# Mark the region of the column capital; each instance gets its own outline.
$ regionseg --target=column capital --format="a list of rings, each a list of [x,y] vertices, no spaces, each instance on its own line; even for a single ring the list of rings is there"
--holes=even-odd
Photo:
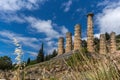
[[[87,18],[89,16],[93,17],[95,15],[91,12],[87,14]]]

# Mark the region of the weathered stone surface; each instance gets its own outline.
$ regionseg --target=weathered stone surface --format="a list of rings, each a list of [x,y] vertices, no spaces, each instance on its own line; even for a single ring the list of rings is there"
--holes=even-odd
[[[106,39],[105,34],[101,34],[100,37],[100,48],[99,53],[102,54],[106,54],[107,53],[106,44]]]
[[[93,28],[93,23],[92,18],[93,20],[93,14],[91,13],[86,16],[88,17],[87,24],[87,48],[88,52],[92,52],[91,53],[95,52],[94,47],[94,41]]]
[[[75,28],[74,39],[74,50],[78,50],[81,49],[81,28],[79,24],[76,24]]]
[[[72,49],[72,34],[69,32],[67,32],[66,35],[66,45],[65,52],[67,53],[71,51]]]
[[[64,52],[64,38],[62,37],[60,37],[58,43],[58,55],[65,53]]]
[[[114,53],[116,50],[116,40],[115,36],[116,38],[115,32],[111,32],[110,37],[110,53]]]

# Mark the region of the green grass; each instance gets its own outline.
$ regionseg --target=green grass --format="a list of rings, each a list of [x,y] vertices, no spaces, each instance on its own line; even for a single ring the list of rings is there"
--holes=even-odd
[[[102,55],[95,53],[89,53],[85,50],[84,49],[82,50],[77,52],[73,54],[68,58],[52,60],[48,61],[38,64],[28,66],[26,69],[29,70],[30,68],[38,66],[40,68],[46,68],[46,70],[50,70],[55,67],[55,65],[61,64],[61,66],[62,66],[61,62],[62,63],[66,64],[66,66],[68,69],[68,71],[64,74],[60,75],[62,74],[54,73],[56,74],[49,77],[51,78],[47,79],[42,79],[45,80],[120,80],[120,72],[117,66],[120,62],[120,60],[118,56],[117,62],[119,63],[115,64],[113,60],[112,61],[109,55],[108,54],[104,55]],[[62,73],[61,71],[60,73]],[[59,75],[56,75],[57,74]]]
[[[78,52],[78,53],[73,54],[68,60],[65,60],[66,64],[72,69],[73,73],[71,75],[72,77],[67,76],[69,77],[66,78],[66,80],[71,80],[69,79],[74,80],[120,80],[120,74],[118,69],[115,63],[108,57],[104,55],[101,55],[103,56],[99,59],[93,57],[85,53]],[[98,55],[97,53],[96,55]],[[74,79],[73,77],[74,76]]]

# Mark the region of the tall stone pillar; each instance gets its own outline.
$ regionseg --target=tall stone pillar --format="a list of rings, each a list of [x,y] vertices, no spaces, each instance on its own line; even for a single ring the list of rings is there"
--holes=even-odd
[[[100,46],[99,50],[100,48],[99,53],[102,54],[106,54],[107,53],[107,49],[106,46],[107,48],[106,43],[106,39],[105,34],[101,34],[100,37]]]
[[[81,41],[82,43],[81,38],[81,28],[79,24],[76,24],[75,28],[74,39],[74,50],[78,50],[81,49],[82,45],[81,47]]]
[[[92,21],[93,17],[94,14],[90,13],[87,15],[88,20],[87,18],[87,48],[88,52],[92,52],[91,53],[95,52],[94,47],[94,40],[93,27],[93,19]]]
[[[116,38],[115,32],[112,32],[110,35],[110,53],[114,53],[116,50],[116,40],[115,36]]]
[[[67,32],[66,35],[66,47],[65,51],[66,53],[72,51],[72,34],[69,32]]]
[[[58,53],[59,55],[64,53],[64,38],[62,37],[60,37],[58,41]]]

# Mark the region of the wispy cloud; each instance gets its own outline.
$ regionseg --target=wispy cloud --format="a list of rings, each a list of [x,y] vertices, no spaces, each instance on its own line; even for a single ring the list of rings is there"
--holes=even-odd
[[[41,40],[42,39],[39,39],[32,37],[23,36],[23,35],[8,31],[0,31],[0,35],[2,38],[0,40],[1,41],[5,43],[12,43],[12,39],[15,38],[21,42],[22,42],[23,46],[25,46],[33,48],[38,50],[40,47],[41,42],[45,42],[45,51],[46,53],[50,53],[55,49],[57,49],[57,44],[56,40],[53,39],[59,39],[57,38],[61,36],[65,37],[65,33],[69,31],[68,30],[65,26],[60,26],[58,27],[58,25],[54,23],[50,20],[43,20],[37,19],[33,17],[24,17],[23,20],[27,23],[28,23],[30,28],[35,29],[36,32],[39,33],[43,33],[43,34],[47,36]],[[54,29],[56,28],[54,28],[55,26],[59,28]],[[58,29],[60,30],[57,30]]]
[[[25,52],[31,55],[31,56],[35,57],[39,54],[38,53],[31,51],[27,51]]]
[[[102,33],[109,32],[113,31],[117,33],[118,35],[120,32],[120,21],[119,23],[120,19],[120,1],[113,1],[115,2],[111,1],[107,2],[109,1],[105,2],[103,3],[105,3],[105,7],[103,8],[102,12],[97,14],[96,17],[96,21],[95,24],[96,22],[98,26],[99,26],[101,34]]]
[[[61,36],[64,36],[65,34],[68,30],[65,26],[59,26],[60,27],[59,30],[55,29],[55,26],[57,27],[58,27],[57,23],[56,25],[54,25],[56,23],[54,23],[50,20],[43,20],[35,18],[30,16],[31,17],[26,17],[24,18],[27,23],[29,23],[30,27],[34,29],[39,33],[44,33],[45,34],[47,38],[52,39],[57,38]]]
[[[69,0],[69,1],[62,4],[63,9],[64,7],[64,12],[68,12],[69,11],[72,4],[72,0]]]
[[[41,8],[41,7],[44,3],[48,1],[49,0],[0,0],[0,19],[4,20],[4,22],[9,22],[14,21],[21,22],[22,24],[23,20],[23,18],[22,20],[20,16],[24,14],[20,12],[22,11],[29,10],[30,10],[30,11]]]
[[[21,42],[22,42],[23,46],[32,47],[30,48],[38,49],[39,47],[38,43],[37,45],[36,42],[39,43],[39,40],[37,38],[31,37],[26,37],[19,34],[14,33],[9,31],[0,31],[0,37],[1,35],[2,39],[0,39],[2,41],[5,43],[12,43],[13,39],[14,38],[15,38]]]
[[[7,11],[14,12],[18,11],[22,9],[26,9],[30,10],[38,8],[40,4],[44,3],[46,0],[0,0],[0,11],[6,12]]]

